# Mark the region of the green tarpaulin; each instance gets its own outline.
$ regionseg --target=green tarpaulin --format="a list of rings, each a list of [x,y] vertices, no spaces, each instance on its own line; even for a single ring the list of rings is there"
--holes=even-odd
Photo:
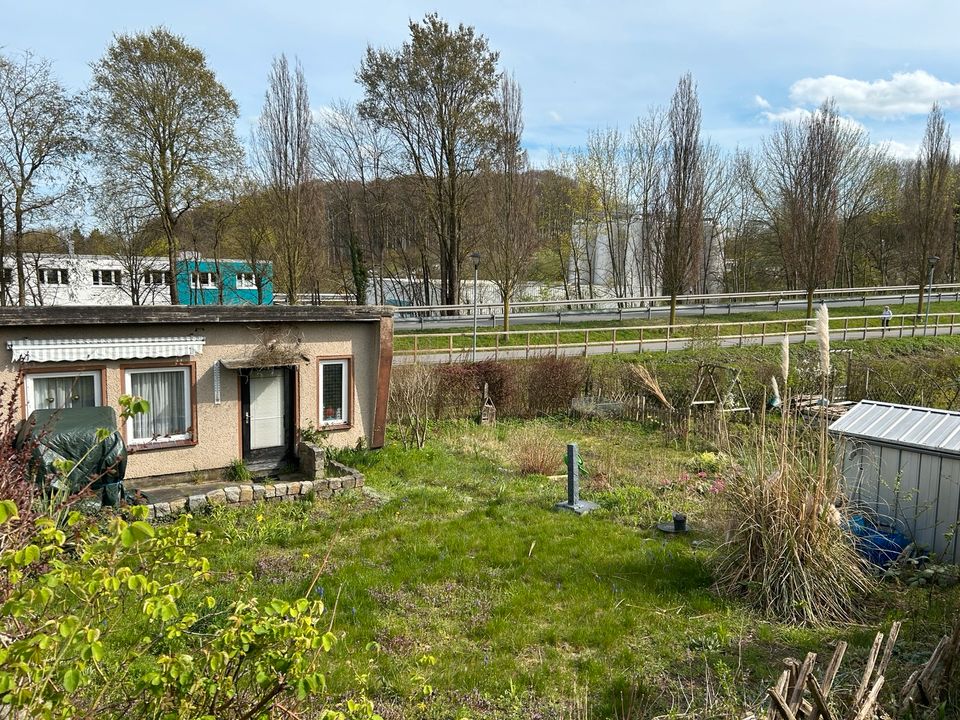
[[[59,460],[71,461],[76,465],[66,478],[71,494],[87,487],[101,491],[101,499],[104,505],[116,505],[122,493],[122,481],[126,470],[127,455],[123,440],[117,428],[117,416],[112,407],[84,407],[55,410],[37,410],[30,415],[19,434],[18,447],[29,441],[37,442],[33,452],[33,464],[36,481],[47,489],[53,483],[62,484],[64,480],[54,464]],[[109,432],[105,438],[98,441],[98,431],[102,428]]]

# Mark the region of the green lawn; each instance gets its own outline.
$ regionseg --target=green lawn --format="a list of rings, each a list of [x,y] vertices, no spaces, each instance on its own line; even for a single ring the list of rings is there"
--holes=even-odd
[[[326,601],[335,632],[342,637],[329,675],[332,693],[354,684],[360,675],[385,718],[651,717],[659,712],[701,710],[701,717],[723,717],[735,707],[756,702],[774,678],[779,661],[843,638],[852,644],[852,658],[864,655],[876,629],[889,618],[910,615],[898,645],[905,654],[927,650],[955,607],[958,593],[926,595],[889,590],[870,602],[876,624],[812,631],[765,621],[711,592],[710,553],[721,531],[709,479],[684,473],[684,465],[697,448],[673,448],[658,432],[633,423],[551,420],[483,428],[467,423],[444,423],[425,449],[405,451],[395,444],[381,451],[348,453],[343,459],[366,473],[369,491],[311,503],[286,503],[217,511],[194,521],[214,534],[205,550],[221,579],[212,591],[228,601],[245,582],[251,595],[295,598],[306,592],[320,571],[314,592]],[[518,446],[546,442],[561,473],[565,441],[579,441],[588,471],[583,494],[602,508],[582,518],[552,508],[564,495],[564,481],[540,475],[522,476],[514,469]],[[659,534],[652,526],[678,508],[687,512],[695,532],[680,538]]]
[[[616,328],[616,341],[628,342],[643,340],[665,339],[667,319],[660,317],[648,320],[634,316],[621,321],[565,323],[559,326],[555,323],[515,325],[508,336],[487,325],[479,329],[477,343],[478,348],[511,347],[530,345],[579,345],[588,342],[612,342]],[[736,335],[742,332],[761,334],[760,322],[767,322],[764,332],[774,335],[784,330],[783,321],[793,321],[787,328],[792,331],[802,330],[805,313],[801,310],[706,315],[702,317],[680,316],[677,324],[691,326],[674,331],[671,335],[704,339],[718,335],[714,324],[725,323],[719,330],[720,335]],[[472,327],[461,330],[408,330],[398,328],[395,338],[395,349],[401,352],[412,351],[416,345],[417,351],[446,350],[464,351],[472,347]],[[881,325],[879,305],[857,308],[833,308],[831,326],[836,331],[846,326],[842,318],[858,318],[846,324],[850,329],[864,327],[862,318],[866,319],[867,327],[877,328]],[[891,332],[898,333],[902,323],[904,335],[914,328],[916,304],[911,302],[904,305],[891,305],[894,315],[907,315],[911,317],[894,319]],[[936,323],[938,313],[960,313],[960,302],[943,302],[930,305],[930,324]]]

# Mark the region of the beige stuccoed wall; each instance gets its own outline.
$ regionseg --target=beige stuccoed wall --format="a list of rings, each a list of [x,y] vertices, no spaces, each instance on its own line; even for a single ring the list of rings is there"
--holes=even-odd
[[[221,404],[214,405],[214,364],[219,360],[247,357],[266,339],[275,338],[292,347],[299,341],[298,351],[310,359],[297,365],[297,425],[302,428],[310,422],[318,426],[318,357],[351,356],[353,373],[352,424],[348,429],[331,430],[328,435],[330,444],[337,447],[354,446],[360,438],[370,443],[376,402],[379,354],[379,322],[338,322],[288,323],[278,324],[252,324],[233,323],[185,325],[96,325],[80,327],[32,327],[0,329],[0,350],[3,360],[0,370],[0,382],[11,386],[17,373],[5,341],[13,339],[168,337],[192,335],[203,336],[206,342],[202,354],[189,358],[162,360],[96,361],[86,363],[37,363],[27,365],[25,369],[48,372],[80,365],[105,368],[105,403],[117,409],[118,398],[123,392],[123,368],[159,364],[196,364],[196,444],[192,446],[132,451],[129,455],[127,478],[135,478],[222,468],[241,455],[239,372],[221,368]],[[22,391],[19,405],[23,414]]]

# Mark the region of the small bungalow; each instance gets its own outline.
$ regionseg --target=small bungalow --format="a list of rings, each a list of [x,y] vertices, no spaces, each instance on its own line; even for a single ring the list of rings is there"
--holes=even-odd
[[[130,418],[121,429],[129,454],[127,478],[132,479],[220,469],[241,458],[253,469],[279,468],[293,461],[301,428],[312,426],[325,433],[332,447],[383,445],[393,348],[393,313],[391,307],[213,306],[78,307],[58,306],[0,309],[0,382],[10,387],[21,369],[24,377],[19,404],[24,419],[35,409],[108,405],[116,407],[121,394],[142,396],[150,402],[150,412]]]

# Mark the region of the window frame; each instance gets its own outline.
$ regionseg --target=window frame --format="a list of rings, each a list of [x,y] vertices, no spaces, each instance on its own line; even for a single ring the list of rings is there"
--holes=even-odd
[[[34,391],[33,380],[38,379],[64,377],[94,376],[94,398],[96,402],[95,407],[106,405],[105,367],[101,366],[79,366],[74,368],[61,366],[53,368],[26,368],[23,375],[24,379],[22,390],[22,404],[24,418],[28,417],[37,408],[33,407],[33,397]]]
[[[68,268],[45,268],[39,268],[39,273],[38,281],[40,285],[59,286],[70,285],[70,280]],[[50,282],[48,273],[55,273],[56,282]]]
[[[235,273],[235,288],[238,290],[257,290],[257,278],[255,272],[245,271]],[[247,276],[249,276],[249,281],[247,280]]]
[[[141,279],[145,285],[152,287],[164,287],[169,286],[171,277],[169,270],[157,270],[149,269],[142,271]],[[154,276],[159,276],[160,280],[159,282],[154,282]]]
[[[94,268],[91,273],[92,279],[92,284],[97,287],[117,287],[122,285],[122,272],[118,269],[112,269]],[[111,278],[109,282],[102,281],[105,273]]]
[[[196,290],[219,289],[220,277],[216,271],[196,270],[190,271],[190,288]],[[206,276],[207,282],[200,282],[201,276]]]
[[[338,430],[351,428],[354,423],[354,387],[353,356],[322,356],[318,357],[315,377],[317,378],[317,421],[318,427],[324,430]],[[345,418],[337,419],[330,421],[325,421],[323,415],[323,366],[337,364],[344,368],[342,405],[345,413]]]
[[[132,452],[189,446],[198,444],[197,421],[196,363],[159,362],[120,366],[123,394],[132,395],[130,379],[131,374],[170,371],[179,371],[185,375],[184,395],[185,407],[188,414],[186,433],[160,439],[138,440],[133,437],[133,418],[128,418],[123,424],[121,429],[128,452]]]

